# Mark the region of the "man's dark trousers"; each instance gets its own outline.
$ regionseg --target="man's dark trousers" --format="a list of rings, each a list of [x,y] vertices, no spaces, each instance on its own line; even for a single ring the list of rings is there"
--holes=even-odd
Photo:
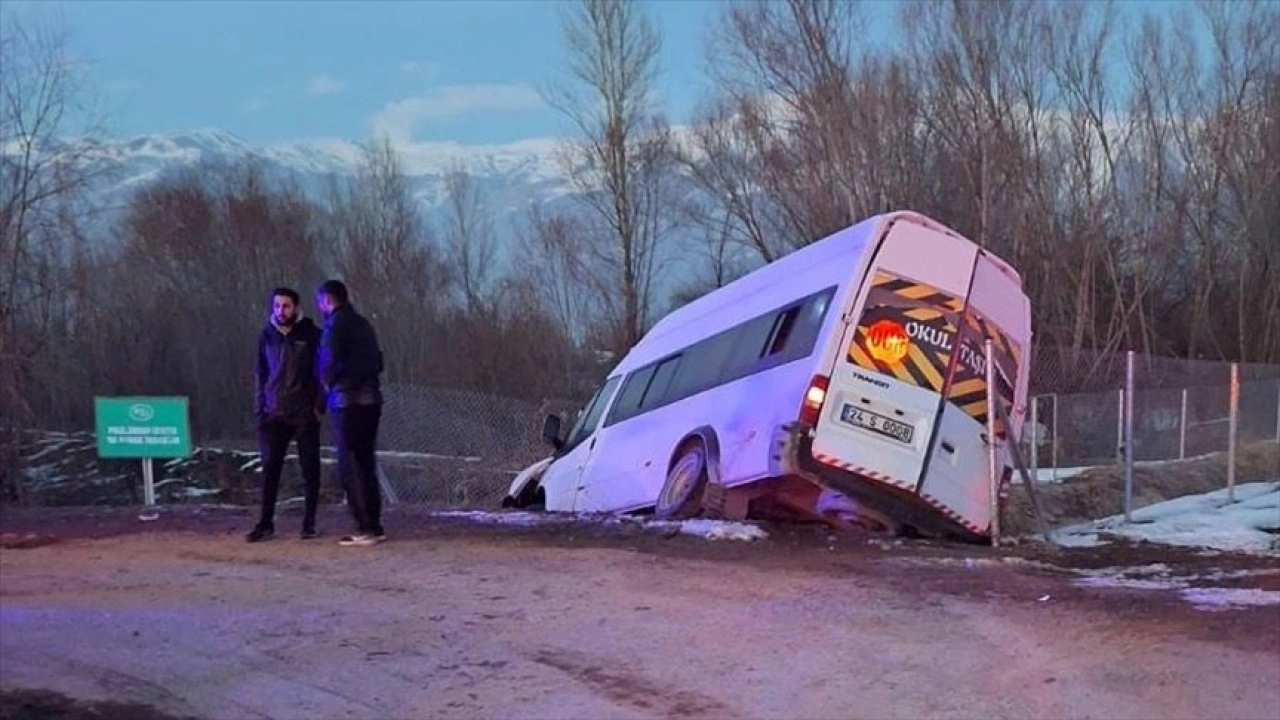
[[[381,523],[381,495],[376,466],[376,447],[381,414],[381,404],[353,404],[330,411],[332,429],[337,449],[337,470],[347,496],[347,501],[357,526],[357,532],[379,537],[385,533]]]
[[[319,422],[315,418],[301,420],[284,418],[268,417],[261,421],[258,431],[258,440],[261,454],[264,482],[259,527],[274,529],[274,515],[283,465],[290,443],[296,439],[304,490],[304,511],[303,530],[315,530],[321,476]]]

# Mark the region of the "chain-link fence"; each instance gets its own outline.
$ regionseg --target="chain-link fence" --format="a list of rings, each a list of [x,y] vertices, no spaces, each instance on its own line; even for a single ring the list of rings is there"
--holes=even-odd
[[[497,508],[513,477],[524,467],[547,455],[550,450],[541,439],[541,422],[548,412],[568,416],[577,410],[577,402],[548,400],[541,403],[464,391],[393,385],[387,388],[379,441],[379,461],[386,492],[392,502],[443,504],[453,506]]]
[[[388,384],[377,455],[388,505],[497,509],[514,475],[549,452],[540,437],[542,418],[553,411],[571,421],[583,399],[536,401],[461,390]],[[1020,449],[1052,525],[1092,520],[1124,512],[1124,467],[1126,354],[1077,354],[1037,349]],[[1231,364],[1135,356],[1132,507],[1224,487],[1231,425]],[[23,450],[24,504],[56,505],[139,504],[142,500],[140,463],[98,460],[92,432],[50,433],[31,432]],[[201,443],[191,457],[157,465],[157,499],[162,504],[202,502],[254,505],[260,494],[261,468],[253,440],[249,437]],[[1240,365],[1236,421],[1236,482],[1280,479],[1280,366]],[[1014,533],[1035,530],[1029,499],[1016,475],[1007,495],[1005,531]],[[323,453],[325,502],[342,502],[332,449],[326,441]],[[300,501],[296,455],[291,452],[285,467],[281,497],[285,506]]]
[[[1056,482],[1089,468],[1123,463],[1125,431],[1126,353],[1081,357],[1073,361],[1064,352],[1035,364],[1025,425],[1020,440],[1022,454],[1038,482]],[[1225,451],[1228,447],[1231,415],[1231,365],[1135,355],[1133,402],[1133,454],[1136,462],[1187,460]],[[1237,410],[1237,442],[1241,445],[1280,441],[1280,365],[1240,365]]]
[[[1129,386],[1127,353],[1093,354],[1039,348],[1031,380],[1032,391],[1019,449],[1053,527],[1120,515],[1125,510],[1126,396]],[[1233,413],[1231,364],[1134,354],[1132,381],[1132,479],[1130,487],[1130,510],[1173,498],[1222,489],[1227,484]],[[1239,483],[1280,479],[1280,365],[1237,365],[1238,391],[1234,409],[1234,480]],[[1029,498],[1016,487],[1010,489],[1007,524],[1014,532],[1029,530],[1033,521]]]

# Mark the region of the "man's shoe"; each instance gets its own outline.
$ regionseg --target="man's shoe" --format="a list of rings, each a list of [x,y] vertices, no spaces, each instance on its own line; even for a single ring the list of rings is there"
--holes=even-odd
[[[345,546],[373,546],[386,540],[386,535],[381,535],[355,534],[357,535],[345,536],[339,540],[339,544]]]
[[[300,533],[300,538],[304,540],[316,538],[319,534],[317,530],[313,528],[303,528]]]
[[[246,536],[246,542],[259,542],[268,539],[273,536],[274,532],[273,528],[265,528],[259,526],[250,531]]]

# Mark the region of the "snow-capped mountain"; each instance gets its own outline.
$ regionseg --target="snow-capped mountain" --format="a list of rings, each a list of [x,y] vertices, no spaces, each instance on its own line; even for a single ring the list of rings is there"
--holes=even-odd
[[[98,193],[104,211],[90,231],[109,241],[132,194],[165,175],[208,162],[226,166],[247,158],[255,159],[268,180],[289,180],[318,202],[324,202],[331,180],[357,175],[364,152],[358,143],[335,139],[304,140],[259,146],[221,130],[204,130],[179,133],[156,134],[102,142],[85,155],[86,162],[108,171]],[[397,145],[400,166],[429,226],[438,233],[447,219],[446,176],[457,166],[467,171],[491,218],[496,240],[496,264],[505,266],[530,206],[564,207],[577,191],[562,164],[564,141],[547,137],[497,145],[467,145],[446,142]],[[700,272],[700,264],[676,262],[652,290],[661,299]],[[685,246],[696,229],[688,227],[673,238],[672,248]],[[682,188],[680,196],[690,198],[699,192],[693,187]]]
[[[330,178],[355,175],[361,161],[361,149],[355,142],[333,139],[306,140],[259,146],[223,131],[207,130],[181,133],[148,135],[108,142],[95,149],[89,159],[110,168],[111,184],[103,189],[109,207],[122,207],[134,191],[167,173],[204,162],[229,163],[248,157],[257,160],[269,177],[293,177],[306,192],[320,194]],[[571,192],[559,156],[560,142],[554,139],[534,139],[502,145],[463,145],[455,143],[418,143],[396,147],[402,168],[428,218],[435,216],[445,203],[445,175],[458,164],[472,175],[492,212],[500,216],[524,209],[529,203],[548,202]]]

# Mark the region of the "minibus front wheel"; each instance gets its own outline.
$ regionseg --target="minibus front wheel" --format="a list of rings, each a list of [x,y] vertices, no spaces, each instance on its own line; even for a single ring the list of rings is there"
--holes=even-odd
[[[694,438],[687,441],[682,445],[670,467],[667,477],[656,503],[654,514],[661,519],[683,519],[695,517],[702,510],[702,497],[708,481],[708,457],[706,447],[702,440]]]

